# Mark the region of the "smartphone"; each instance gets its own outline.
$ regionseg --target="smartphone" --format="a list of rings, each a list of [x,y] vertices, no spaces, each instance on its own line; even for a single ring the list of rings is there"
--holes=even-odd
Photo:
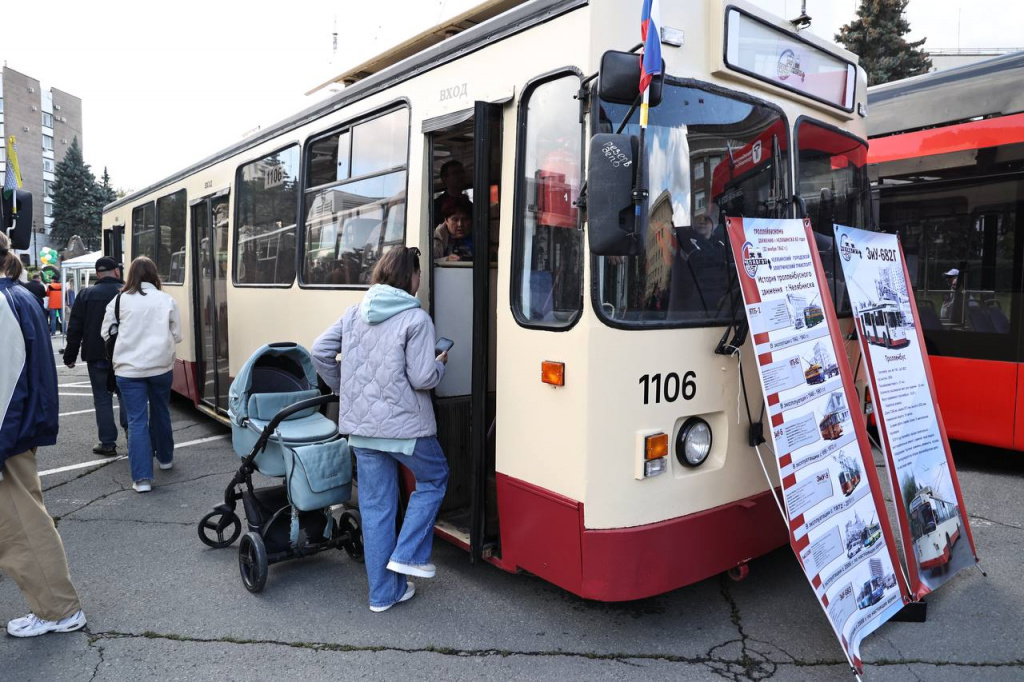
[[[437,342],[435,348],[435,353],[439,355],[450,350],[454,346],[454,341],[445,337],[441,337]]]

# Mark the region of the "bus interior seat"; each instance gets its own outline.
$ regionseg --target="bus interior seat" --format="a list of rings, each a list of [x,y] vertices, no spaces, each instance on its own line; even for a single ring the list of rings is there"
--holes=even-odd
[[[992,299],[986,302],[986,311],[992,323],[995,332],[1004,334],[1010,332],[1010,323],[1007,317],[1003,311],[997,300]]]
[[[927,300],[919,301],[919,306],[918,310],[922,327],[925,330],[942,330],[942,325],[939,317],[932,302]]]
[[[529,285],[530,289],[530,315],[532,320],[542,320],[547,321],[552,319],[553,303],[553,280],[551,271],[530,271]]]
[[[976,300],[968,300],[968,315],[973,329],[978,332],[989,333],[995,333],[995,327],[992,320],[986,312]]]

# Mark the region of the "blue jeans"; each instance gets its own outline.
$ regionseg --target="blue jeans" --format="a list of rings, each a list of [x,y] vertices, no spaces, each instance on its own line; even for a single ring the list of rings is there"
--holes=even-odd
[[[153,479],[153,455],[162,463],[170,463],[173,459],[173,438],[169,408],[169,402],[173,376],[173,370],[164,374],[142,378],[116,377],[122,403],[122,411],[126,411],[129,425],[128,451],[132,478],[134,482]]]
[[[405,594],[407,576],[387,570],[386,565],[391,559],[406,564],[425,564],[429,562],[433,537],[433,526],[445,492],[449,470],[444,454],[436,437],[417,438],[413,455],[408,455],[353,447],[357,462],[359,507],[362,519],[365,566],[369,584],[369,601],[371,606],[388,606],[395,603]],[[396,540],[396,519],[398,507],[398,463],[410,469],[415,476],[416,488],[410,496],[400,533]]]
[[[56,334],[58,327],[58,318],[59,310],[50,308],[48,311],[48,315],[50,319],[50,330],[51,336]]]
[[[110,361],[90,361],[87,364],[94,404],[99,438],[100,442],[103,446],[115,446],[117,439],[117,428],[114,421],[113,410],[113,393],[108,388],[108,375],[111,370]],[[122,402],[119,418],[120,424],[127,434],[128,428],[128,418]]]

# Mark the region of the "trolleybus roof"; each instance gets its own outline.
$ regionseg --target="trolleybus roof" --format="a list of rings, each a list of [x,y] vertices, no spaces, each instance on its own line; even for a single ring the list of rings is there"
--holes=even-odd
[[[530,0],[431,47],[425,42],[422,52],[390,65],[345,89],[341,92],[228,147],[168,177],[105,206],[104,212],[132,202],[138,198],[276,137],[403,81],[465,56],[486,46],[588,4],[590,0]]]
[[[1024,111],[1024,90],[1019,86],[1024,72],[1024,52],[1016,52],[967,65],[892,82],[868,88],[869,115],[867,122],[870,137],[910,131],[983,117],[1009,114]]]

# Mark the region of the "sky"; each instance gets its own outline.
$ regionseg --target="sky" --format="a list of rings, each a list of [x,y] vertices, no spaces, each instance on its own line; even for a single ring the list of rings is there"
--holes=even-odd
[[[136,191],[240,140],[245,134],[294,114],[328,93],[307,97],[303,93],[367,58],[477,4],[477,0],[334,0],[290,0],[284,3],[261,0],[47,0],[16,0],[4,4],[0,60],[11,68],[83,99],[84,157],[98,177],[108,167],[115,188]],[[1024,7],[996,0],[911,0],[908,10],[913,39],[928,37],[925,47],[1024,47]],[[854,16],[857,0],[806,0],[814,22],[810,30],[828,39]],[[754,0],[754,4],[789,19],[799,14],[800,0]],[[332,48],[332,32],[338,33],[336,54]]]

